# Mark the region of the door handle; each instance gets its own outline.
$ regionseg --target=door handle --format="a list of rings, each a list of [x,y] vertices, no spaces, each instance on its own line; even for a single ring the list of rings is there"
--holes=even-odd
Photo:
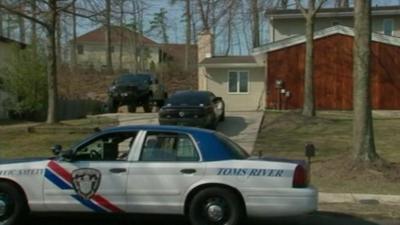
[[[180,172],[183,174],[192,174],[196,173],[196,170],[194,169],[182,169]]]
[[[124,168],[113,168],[109,170],[111,171],[109,172],[114,173],[125,173],[127,170]]]

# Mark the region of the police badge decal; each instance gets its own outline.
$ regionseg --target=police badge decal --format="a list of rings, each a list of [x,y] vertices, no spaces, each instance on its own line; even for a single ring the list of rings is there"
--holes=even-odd
[[[101,179],[101,174],[99,170],[88,168],[84,168],[82,169],[78,169],[73,171],[72,174],[72,180],[73,186],[76,192],[82,197],[86,199],[89,199],[95,195],[100,185]]]

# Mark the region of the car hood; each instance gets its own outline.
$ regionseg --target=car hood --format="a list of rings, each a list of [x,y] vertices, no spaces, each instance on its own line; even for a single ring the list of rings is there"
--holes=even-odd
[[[0,159],[0,165],[8,164],[23,163],[37,162],[50,160],[50,158],[40,157],[36,157],[34,158],[26,158],[10,159]]]

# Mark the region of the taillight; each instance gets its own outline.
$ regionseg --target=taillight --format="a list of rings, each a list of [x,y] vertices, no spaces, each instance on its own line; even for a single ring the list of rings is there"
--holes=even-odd
[[[303,188],[308,186],[308,182],[307,173],[306,169],[302,166],[301,165],[297,165],[297,166],[295,169],[293,177],[293,187],[296,188]]]

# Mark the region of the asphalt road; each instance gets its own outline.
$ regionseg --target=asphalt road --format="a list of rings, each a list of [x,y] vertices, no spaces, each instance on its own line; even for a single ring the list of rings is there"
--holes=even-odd
[[[72,215],[59,217],[54,215],[49,217],[42,215],[37,215],[35,216],[31,216],[26,225],[189,225],[188,221],[183,217],[158,215],[130,215],[129,217],[125,216],[99,216],[77,215]],[[254,220],[247,221],[242,225],[321,225],[400,225],[400,220],[388,219],[377,219],[371,218],[367,219],[349,215],[329,212],[318,212],[311,215],[297,217]]]

